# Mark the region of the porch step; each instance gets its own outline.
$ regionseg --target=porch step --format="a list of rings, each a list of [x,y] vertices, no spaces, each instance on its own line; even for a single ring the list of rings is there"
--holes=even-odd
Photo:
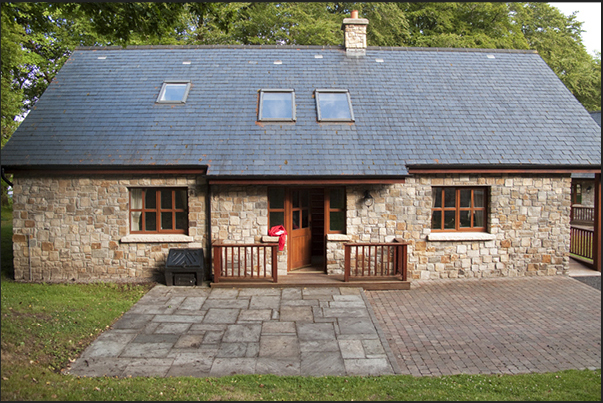
[[[343,282],[343,276],[328,276],[324,274],[304,273],[306,274],[289,274],[285,276],[280,276],[278,283],[260,280],[248,281],[237,279],[220,279],[220,283],[210,283],[211,288],[277,288],[300,287],[360,287],[366,290],[410,290],[410,282],[398,280],[376,280],[370,281],[360,280],[356,280],[348,282]]]

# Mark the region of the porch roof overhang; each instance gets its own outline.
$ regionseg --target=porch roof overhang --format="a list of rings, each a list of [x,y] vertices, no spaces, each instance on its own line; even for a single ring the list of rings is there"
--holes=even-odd
[[[27,166],[2,166],[4,172],[9,173],[41,174],[50,175],[71,175],[75,174],[80,175],[117,174],[148,174],[152,175],[163,174],[184,174],[207,175],[207,165],[109,165],[81,165],[77,166],[69,165],[29,165]]]
[[[301,186],[308,185],[312,186],[335,185],[383,184],[390,184],[405,183],[405,178],[409,175],[392,177],[388,176],[381,177],[377,176],[346,176],[336,177],[328,176],[324,177],[288,176],[238,177],[232,176],[208,177],[208,183],[211,185],[263,185],[286,186],[292,185],[297,186]]]
[[[410,174],[446,174],[450,173],[467,174],[550,174],[601,173],[601,165],[528,165],[524,164],[510,165],[458,165],[426,164],[424,165],[412,165],[406,166]]]

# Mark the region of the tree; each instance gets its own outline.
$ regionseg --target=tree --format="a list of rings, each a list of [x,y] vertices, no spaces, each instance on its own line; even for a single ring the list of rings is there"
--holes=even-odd
[[[407,46],[428,47],[443,47],[519,49],[527,49],[528,45],[521,32],[515,28],[509,19],[507,3],[470,3],[444,2],[442,3],[399,3],[399,6],[404,13],[409,22],[410,36]]]
[[[531,49],[535,49],[565,85],[582,104],[587,110],[601,110],[601,74],[600,53],[597,58],[589,55],[584,46],[581,39],[582,23],[576,20],[575,15],[566,16],[556,8],[546,3],[510,3],[510,16],[514,24],[520,28]]]

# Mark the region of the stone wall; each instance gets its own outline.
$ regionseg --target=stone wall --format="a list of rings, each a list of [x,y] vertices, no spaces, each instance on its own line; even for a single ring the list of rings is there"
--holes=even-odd
[[[390,242],[399,239],[408,241],[408,279],[464,278],[475,277],[548,275],[567,273],[569,265],[569,223],[571,196],[570,176],[502,175],[424,175],[407,178],[404,184],[384,185],[355,185],[346,187],[347,227],[345,235],[329,235],[327,242],[327,266],[330,274],[343,272],[343,243],[348,242]],[[162,272],[169,249],[181,247],[203,247],[208,258],[207,186],[202,176],[159,176],[152,178],[121,175],[86,178],[82,176],[55,177],[15,175],[13,229],[16,280],[55,281],[101,279],[117,280],[162,278]],[[211,186],[211,242],[250,243],[274,242],[276,238],[268,238],[267,186]],[[187,186],[189,193],[189,236],[129,235],[128,188],[134,186]],[[488,233],[463,234],[460,238],[430,231],[432,186],[483,186],[489,189]],[[280,275],[285,275],[287,268],[287,249],[278,253]],[[366,189],[374,196],[374,204],[368,208],[362,201]]]
[[[211,187],[211,234],[212,243],[216,242],[230,244],[242,243],[249,244],[268,242],[274,242],[278,238],[268,237],[268,205],[267,186],[237,186],[217,185]],[[284,251],[278,253],[278,275],[287,275],[287,247]]]
[[[169,248],[204,247],[207,257],[206,183],[201,176],[155,176],[151,178],[131,175],[121,175],[107,176],[95,175],[88,177],[73,175],[60,177],[16,175],[14,177],[13,234],[15,280],[49,281],[122,280],[163,280],[163,271]],[[129,235],[129,187],[188,187],[189,235]]]
[[[389,185],[351,186],[347,188],[347,234],[350,242],[390,242],[396,238],[410,242],[408,270],[409,279],[424,279],[474,277],[550,275],[567,273],[569,265],[569,227],[571,183],[569,176],[544,177],[525,175],[505,175],[501,176],[483,175],[435,175],[409,177],[404,184]],[[432,195],[432,186],[484,186],[489,188],[489,206],[488,235],[470,234],[456,239],[444,240],[433,240],[438,236],[430,230]],[[374,198],[374,205],[367,208],[361,201],[365,190],[369,190]],[[343,254],[343,241],[328,246],[332,254]],[[333,273],[343,270],[342,262],[339,268],[332,267]]]

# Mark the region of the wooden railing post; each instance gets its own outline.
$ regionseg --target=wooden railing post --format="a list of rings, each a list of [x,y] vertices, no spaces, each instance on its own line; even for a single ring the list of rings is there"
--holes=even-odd
[[[221,267],[222,248],[218,246],[214,246],[213,249],[214,260],[213,264],[214,274],[214,283],[218,283],[220,279]]]
[[[349,281],[351,266],[351,258],[350,260],[351,254],[351,246],[349,245],[344,244],[344,252],[345,256],[344,265],[344,282],[348,282]]]
[[[276,283],[278,282],[278,251],[277,246],[273,245],[272,248],[272,272],[273,282]]]
[[[402,248],[403,259],[402,264],[402,279],[403,281],[407,281],[407,275],[408,255],[408,245],[403,243]]]

